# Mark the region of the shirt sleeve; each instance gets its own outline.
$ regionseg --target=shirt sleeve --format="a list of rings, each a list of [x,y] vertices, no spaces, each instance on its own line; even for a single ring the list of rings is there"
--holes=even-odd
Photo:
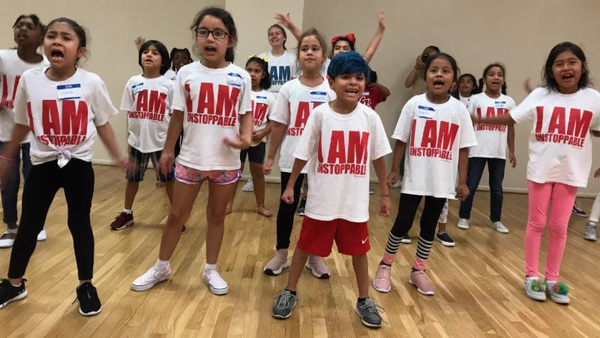
[[[288,89],[289,87],[284,84],[280,90],[278,97],[271,113],[270,120],[281,123],[287,126],[290,122],[290,117],[289,98]]]
[[[320,111],[314,111],[309,117],[306,124],[303,132],[296,146],[294,153],[294,157],[298,159],[308,161],[313,155],[317,154],[318,142],[320,142],[320,139],[322,120],[323,113],[319,110]]]
[[[26,86],[27,76],[23,76],[20,80],[17,88],[16,95],[15,99],[13,103],[14,105],[13,107],[15,123],[17,124],[29,126],[29,122],[27,110],[27,106],[28,96]]]
[[[533,120],[535,112],[535,105],[539,97],[542,92],[549,89],[543,88],[537,88],[525,98],[526,99],[509,113],[512,119],[517,123]]]
[[[593,90],[593,91],[595,98],[595,108],[593,114],[594,114],[591,122],[590,129],[594,131],[600,131],[600,92]]]
[[[178,73],[176,78],[173,84],[172,110],[177,110],[185,112],[186,110],[186,96],[189,94],[185,90],[185,86],[184,79],[185,77],[182,71],[185,71],[185,68],[182,68]]]
[[[133,111],[134,95],[131,89],[132,84],[132,80],[130,78],[126,84],[124,90],[121,101],[120,108],[121,110],[126,111],[128,112]]]
[[[378,159],[382,157],[391,153],[392,151],[386,132],[380,117],[377,113],[373,112],[371,116],[371,147],[370,151],[371,155],[371,161]]]
[[[410,137],[412,124],[415,112],[415,101],[414,97],[406,103],[401,112],[396,126],[392,138],[393,138],[401,141],[407,143]]]
[[[110,116],[117,115],[119,111],[115,108],[111,100],[109,95],[105,84],[99,77],[95,76],[96,78],[94,92],[92,95],[92,106],[91,108],[94,113],[94,124],[97,126],[102,126],[106,124]]]

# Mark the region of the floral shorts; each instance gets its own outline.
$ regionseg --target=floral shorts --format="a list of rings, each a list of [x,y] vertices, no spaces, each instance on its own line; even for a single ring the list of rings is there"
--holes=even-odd
[[[199,184],[207,180],[210,182],[222,185],[226,185],[238,181],[241,176],[241,172],[239,169],[233,170],[218,170],[204,171],[191,168],[185,166],[178,163],[177,162],[175,170],[175,179],[180,182],[188,184]]]

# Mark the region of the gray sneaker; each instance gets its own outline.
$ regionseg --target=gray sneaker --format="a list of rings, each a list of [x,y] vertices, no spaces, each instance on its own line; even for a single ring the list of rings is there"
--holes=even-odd
[[[596,241],[597,239],[597,224],[594,222],[589,221],[585,226],[583,234],[584,239],[591,241]]]
[[[296,305],[296,296],[291,293],[291,291],[283,289],[277,294],[275,303],[272,310],[272,317],[279,319],[287,319],[292,315],[292,311]]]
[[[565,283],[559,282],[554,282],[546,281],[545,284],[546,288],[545,289],[547,295],[556,303],[561,304],[565,304],[565,305],[570,303],[570,299],[568,296],[569,288]]]
[[[379,306],[375,304],[371,298],[367,298],[364,302],[358,302],[356,308],[355,312],[359,317],[364,325],[370,328],[377,328],[381,327],[382,318],[379,314],[378,310]]]
[[[545,284],[540,281],[538,277],[526,277],[524,284],[524,288],[528,297],[538,301],[546,301]]]

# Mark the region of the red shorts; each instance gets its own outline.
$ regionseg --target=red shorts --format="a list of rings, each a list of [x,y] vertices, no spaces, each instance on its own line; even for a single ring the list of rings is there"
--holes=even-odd
[[[304,216],[299,241],[298,239],[297,247],[310,254],[322,257],[326,257],[330,254],[334,238],[339,252],[346,255],[361,255],[365,254],[370,250],[370,246],[367,222],[358,223],[349,221],[342,219],[337,219],[329,221],[323,221]]]

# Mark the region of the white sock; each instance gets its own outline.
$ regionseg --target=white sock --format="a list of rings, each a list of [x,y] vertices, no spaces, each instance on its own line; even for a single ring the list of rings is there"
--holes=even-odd
[[[170,261],[168,260],[164,261],[159,259],[157,259],[156,265],[159,269],[164,270],[165,270],[169,267],[170,263]]]
[[[132,214],[132,209],[125,209],[124,207],[123,212],[127,214]]]
[[[6,232],[8,233],[15,234],[18,232],[18,228],[14,228],[14,229],[7,228]]]
[[[216,264],[212,264],[206,263],[205,266],[204,270],[207,271],[212,271],[216,270]]]

